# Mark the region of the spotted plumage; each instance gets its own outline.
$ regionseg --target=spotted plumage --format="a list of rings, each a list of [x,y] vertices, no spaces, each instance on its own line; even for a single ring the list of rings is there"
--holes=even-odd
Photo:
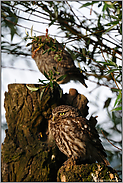
[[[95,127],[96,123],[96,119],[92,117],[88,121],[85,117],[84,119],[77,110],[77,109],[71,106],[66,105],[62,105],[57,107],[51,112],[53,116],[50,122],[50,129],[53,136],[60,151],[64,153],[68,158],[79,159],[83,161],[83,162],[87,162],[92,163],[98,161],[96,162],[101,162],[107,165],[110,163],[106,160],[106,154],[99,138],[98,132],[97,131]]]

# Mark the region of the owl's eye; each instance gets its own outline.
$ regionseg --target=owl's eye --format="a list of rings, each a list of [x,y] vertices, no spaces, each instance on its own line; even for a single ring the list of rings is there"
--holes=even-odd
[[[60,116],[63,116],[65,113],[64,112],[60,112]]]

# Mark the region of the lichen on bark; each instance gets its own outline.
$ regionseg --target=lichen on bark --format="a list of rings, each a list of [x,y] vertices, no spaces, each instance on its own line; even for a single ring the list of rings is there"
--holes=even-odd
[[[69,163],[68,163],[64,165],[59,169],[57,176],[57,181],[60,182],[117,182],[121,181],[118,176],[116,171],[112,168],[103,164],[97,163],[90,164],[72,165]]]

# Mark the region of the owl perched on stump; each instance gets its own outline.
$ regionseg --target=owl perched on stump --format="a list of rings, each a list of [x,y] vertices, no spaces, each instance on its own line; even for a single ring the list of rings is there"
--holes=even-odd
[[[53,136],[60,151],[64,153],[68,158],[71,158],[75,160],[79,160],[83,163],[91,163],[100,162],[109,165],[109,163],[107,159],[106,158],[106,154],[99,138],[99,136],[95,126],[97,122],[96,118],[92,117],[88,120],[80,115],[76,108],[66,105],[61,105],[52,110],[52,114],[53,116],[50,122],[50,129],[51,133]]]
[[[85,79],[87,79],[88,78],[84,75],[83,74],[81,70],[74,65],[74,62],[71,56],[63,47],[59,42],[52,38],[47,35],[46,36],[42,35],[35,38],[32,43],[32,57],[35,61],[38,67],[42,74],[44,74],[44,70],[45,71],[47,75],[49,71],[52,70],[57,80],[60,76],[66,75],[66,76],[63,80],[58,82],[59,84],[68,82],[71,80],[77,80],[82,83],[86,88],[87,86],[85,83]]]

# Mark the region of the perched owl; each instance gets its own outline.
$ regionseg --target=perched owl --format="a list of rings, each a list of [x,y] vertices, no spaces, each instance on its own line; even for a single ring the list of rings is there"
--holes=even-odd
[[[86,88],[87,86],[84,80],[88,78],[87,77],[83,75],[82,71],[74,65],[74,62],[71,56],[63,47],[59,42],[52,38],[48,36],[38,36],[35,41],[35,38],[32,43],[32,57],[35,61],[38,67],[42,74],[44,74],[44,70],[48,75],[49,70],[52,70],[56,75],[56,79],[57,79],[61,76],[66,75],[66,78],[61,81],[57,82],[60,84],[69,82],[71,80],[77,80],[81,82]],[[56,72],[54,71],[56,70]],[[55,70],[54,69],[55,67]]]
[[[68,158],[78,159],[86,163],[91,163],[100,162],[109,165],[109,163],[107,159],[106,158],[106,154],[99,138],[98,132],[95,128],[95,126],[97,122],[95,118],[91,117],[90,121],[86,119],[81,116],[80,115],[76,108],[66,105],[62,105],[57,107],[51,112],[53,116],[50,122],[50,129],[53,136],[60,151],[64,153]]]

